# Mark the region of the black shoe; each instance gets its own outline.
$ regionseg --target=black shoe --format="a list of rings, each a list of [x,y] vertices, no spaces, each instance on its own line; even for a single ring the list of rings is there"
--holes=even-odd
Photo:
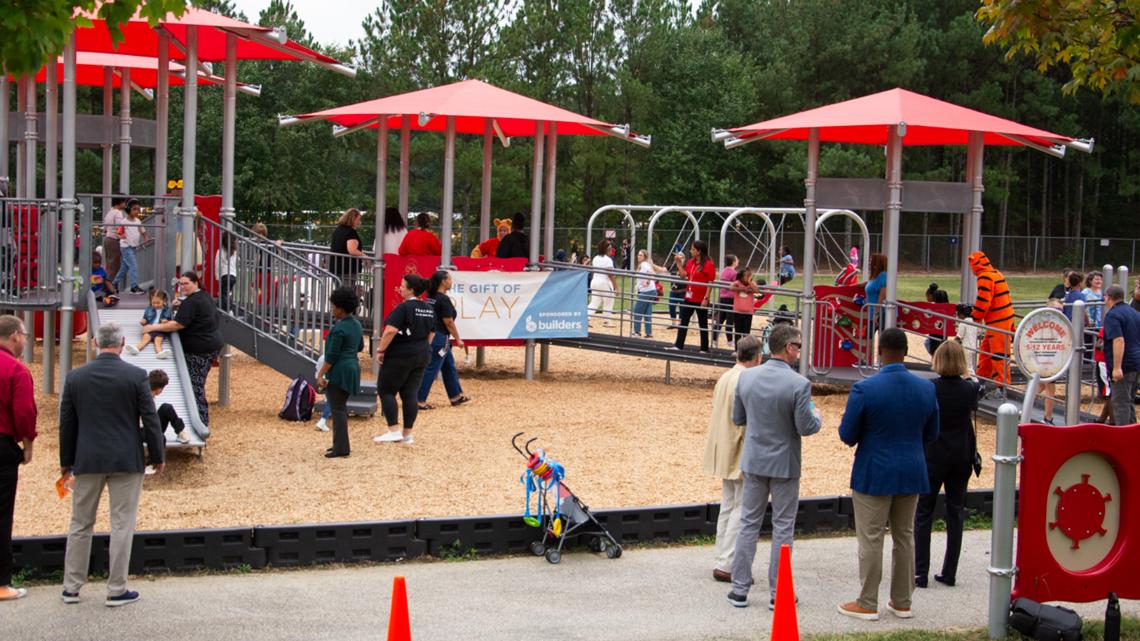
[[[119,595],[112,597],[107,597],[105,604],[108,607],[117,607],[136,602],[140,597],[139,592],[127,590]]]
[[[340,454],[341,453],[336,453],[330,450],[325,453],[325,458],[331,458],[348,457],[350,453],[346,453]]]
[[[748,606],[747,595],[739,594],[735,592],[730,592],[727,596],[728,601],[735,607],[740,608],[744,608]]]
[[[775,607],[775,597],[771,597],[768,606],[768,610],[774,611]],[[799,601],[798,595],[795,599],[795,603],[798,607]]]
[[[63,591],[61,595],[62,602],[65,604],[76,604],[80,602],[79,592],[71,592]]]
[[[956,582],[954,577],[946,577],[940,574],[934,575],[934,580],[950,587],[954,587]]]
[[[135,286],[135,287],[130,288],[129,293],[133,295],[142,295],[146,293],[144,290],[139,287]]]
[[[928,588],[928,576],[916,575],[915,578],[915,587],[920,588]]]

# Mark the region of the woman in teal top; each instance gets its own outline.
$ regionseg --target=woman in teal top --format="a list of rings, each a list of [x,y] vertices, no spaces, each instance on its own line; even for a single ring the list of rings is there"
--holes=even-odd
[[[326,458],[348,457],[350,452],[347,419],[347,400],[352,395],[358,393],[360,380],[360,368],[357,354],[364,349],[362,326],[353,314],[359,304],[359,299],[351,288],[343,287],[334,291],[329,298],[333,316],[337,321],[326,338],[324,353],[324,364],[317,375],[317,390],[324,392],[331,409],[333,444],[326,452]]]

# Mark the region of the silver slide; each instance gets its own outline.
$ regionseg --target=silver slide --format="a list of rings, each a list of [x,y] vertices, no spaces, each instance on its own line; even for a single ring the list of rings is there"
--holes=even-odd
[[[163,403],[169,403],[185,423],[189,442],[185,444],[178,441],[172,428],[167,427],[165,434],[167,448],[197,448],[199,457],[202,458],[209,429],[202,423],[193,394],[181,344],[177,333],[172,333],[163,348],[171,350],[171,359],[158,359],[152,343],[134,356],[125,351],[120,355],[124,361],[148,371],[162,369],[169,376],[169,384],[155,400],[156,408]],[[93,295],[88,298],[89,319],[93,328],[112,321],[119,323],[128,345],[136,344],[141,338],[142,330],[140,323],[148,297],[123,294],[119,305],[112,308],[97,308]]]

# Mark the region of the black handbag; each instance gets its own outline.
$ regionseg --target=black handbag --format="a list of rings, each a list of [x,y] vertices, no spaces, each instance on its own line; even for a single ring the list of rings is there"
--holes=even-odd
[[[1039,641],[1080,641],[1082,637],[1082,621],[1079,615],[1072,610],[1062,607],[1042,604],[1027,598],[1017,598],[1011,605],[1009,625],[1026,637]]]

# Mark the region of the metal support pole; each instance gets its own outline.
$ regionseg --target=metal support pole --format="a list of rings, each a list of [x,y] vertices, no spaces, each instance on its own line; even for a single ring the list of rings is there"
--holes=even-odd
[[[492,183],[492,162],[494,133],[492,119],[488,118],[485,122],[483,145],[482,185],[481,189],[479,235],[479,241],[482,242],[488,239],[490,234]],[[476,349],[476,367],[481,368],[485,366],[485,348],[479,345]]]
[[[44,197],[48,200],[56,200],[58,196],[58,147],[59,129],[58,90],[58,65],[49,63],[46,67],[45,98],[45,161],[44,165],[45,169]]]
[[[130,112],[131,91],[130,78],[130,69],[124,68],[121,72],[120,107],[120,138],[119,191],[123,194],[130,194],[130,188],[131,117]]]
[[[9,131],[8,127],[10,92],[8,74],[0,67],[0,183],[3,193],[8,194],[11,187],[9,169]]]
[[[1018,411],[1015,405],[1006,402],[997,409],[997,441],[993,460],[995,464],[994,496],[990,564],[988,634],[991,639],[1006,639],[1011,590],[1016,568],[1013,564],[1013,534],[1016,487],[1016,468],[1021,459],[1017,454],[1018,428]]]
[[[816,204],[815,192],[818,175],[820,144],[818,128],[813,128],[809,131],[807,170],[805,181],[804,220],[804,229],[805,233],[803,259],[803,309],[801,319],[802,346],[799,369],[800,375],[807,376],[811,368],[813,353],[812,328],[815,296],[813,283],[815,258]]]
[[[976,288],[976,278],[968,264],[969,255],[981,249],[980,240],[981,217],[984,209],[983,204],[984,185],[983,180],[983,161],[984,147],[983,134],[979,132],[970,132],[968,142],[967,170],[966,181],[970,184],[972,193],[971,211],[963,216],[963,235],[961,239],[962,250],[960,300],[973,300]]]
[[[440,269],[451,269],[452,245],[454,184],[455,147],[456,143],[456,121],[455,116],[446,116],[445,133],[444,182],[443,186],[440,236],[442,249]]]
[[[222,225],[227,231],[231,229],[234,216],[234,160],[236,109],[237,59],[236,55],[237,39],[233,33],[227,33],[223,103],[222,162],[222,201],[219,213]],[[218,383],[218,405],[224,407],[229,405],[231,382],[231,363],[233,356],[231,347],[227,344],[223,349],[220,360]],[[195,81],[196,77],[191,78],[188,73],[187,82]]]
[[[25,177],[26,184],[24,198],[35,199],[37,195],[38,154],[37,107],[36,83],[34,77],[29,75],[26,79],[25,140]]]
[[[222,148],[222,201],[220,210],[223,226],[228,227],[234,216],[234,150],[235,144],[237,59],[236,55],[237,37],[231,33],[226,34],[225,80],[224,84]]]
[[[553,261],[554,252],[555,189],[556,185],[557,159],[557,123],[550,123],[549,132],[546,148],[546,166],[545,201],[546,207],[543,234],[543,252],[547,261]],[[543,343],[540,348],[540,372],[545,373],[549,372],[550,348],[549,343]]]
[[[902,133],[899,129],[905,129],[905,125],[900,124],[890,128],[888,143],[887,181],[888,191],[888,201],[885,216],[889,221],[890,236],[885,240],[887,251],[887,272],[885,320],[884,327],[889,328],[896,327],[897,307],[897,284],[899,269],[899,223],[901,208],[902,174],[901,169],[902,147]]]
[[[540,121],[535,124],[532,177],[530,247],[529,262],[531,266],[537,265],[540,245],[542,202],[542,183],[544,159],[544,141],[545,123]],[[525,352],[524,375],[526,380],[534,380],[534,370],[535,340],[527,339],[525,345]]]
[[[1106,289],[1114,283],[1114,267],[1110,264],[1105,264],[1102,268],[1103,288]],[[1127,287],[1125,287],[1126,295],[1128,292]]]
[[[113,151],[112,146],[109,141],[102,145],[102,181],[101,190],[103,194],[102,212],[104,216],[112,208],[113,176]],[[110,137],[114,131],[113,114],[113,69],[105,66],[104,71],[103,102],[103,112],[105,123],[105,130]],[[116,275],[108,273],[108,278],[113,279]]]
[[[384,304],[384,270],[383,255],[394,248],[385,247],[386,188],[388,165],[388,116],[381,116],[378,132],[376,190],[376,237],[375,258],[373,265],[372,345],[379,345],[382,332],[382,319]],[[374,358],[371,359],[372,375],[378,378],[379,372],[379,365]]]
[[[400,143],[399,193],[398,207],[400,212],[406,219],[408,215],[409,199],[409,177],[410,155],[410,139],[411,115],[404,115],[401,122]]]
[[[1069,366],[1066,388],[1065,425],[1076,425],[1080,422],[1081,376],[1084,352],[1084,331],[1086,316],[1086,302],[1077,299],[1072,305],[1073,353]]]
[[[71,368],[73,328],[73,299],[75,288],[74,263],[74,253],[70,248],[74,246],[75,206],[76,110],[76,51],[75,36],[73,32],[64,48],[64,60],[62,132],[61,203],[62,228],[61,233],[61,288],[62,294],[61,303],[59,375],[62,387]]]
[[[1124,290],[1126,296],[1128,296],[1130,291],[1129,286],[1129,267],[1122,265],[1117,267],[1118,283]]]
[[[26,181],[24,177],[25,169],[25,141],[21,139],[17,138],[16,147],[16,153],[13,184],[10,188],[10,192],[14,193],[17,198],[21,198],[25,197],[25,193]],[[26,102],[25,79],[21,77],[16,80],[15,88],[16,94],[16,106],[17,114],[26,112]]]
[[[192,270],[194,266],[194,218],[196,209],[195,200],[195,184],[197,97],[196,70],[198,66],[198,26],[188,26],[186,36],[186,57],[185,66],[190,76],[184,86],[184,123],[182,171],[183,189],[180,215],[181,241],[179,265],[182,271]]]
[[[154,194],[156,198],[164,195],[168,192],[167,185],[168,126],[169,120],[169,35],[164,31],[160,31],[158,42],[158,70],[155,107],[156,121],[156,134],[154,156]],[[167,211],[167,202],[162,202],[164,216],[170,216],[173,212]]]

